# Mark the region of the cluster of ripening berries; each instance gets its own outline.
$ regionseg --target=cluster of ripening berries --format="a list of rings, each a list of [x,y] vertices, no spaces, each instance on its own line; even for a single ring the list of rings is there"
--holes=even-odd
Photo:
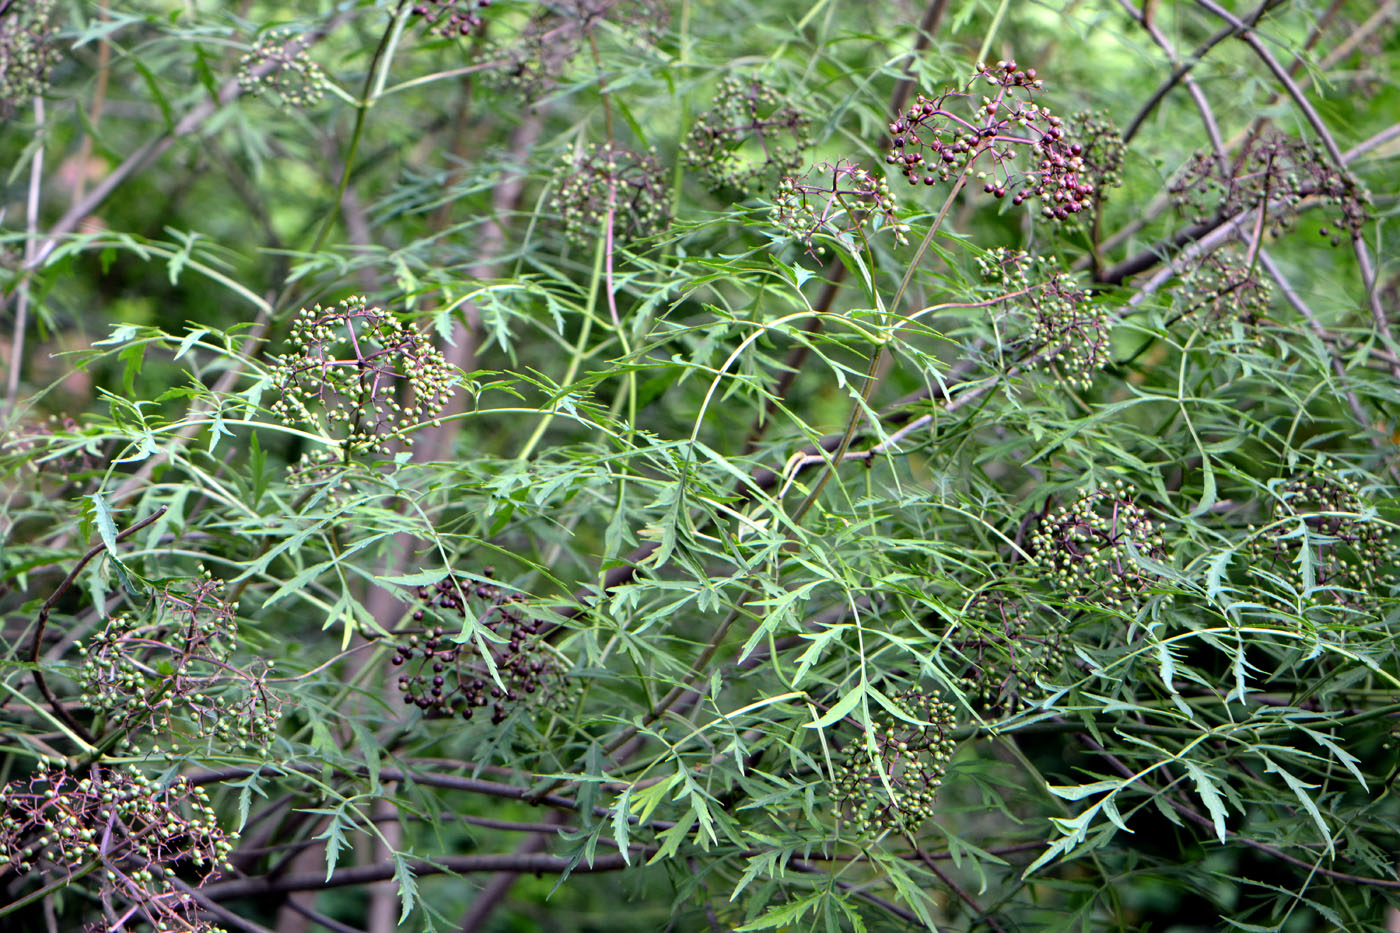
[[[682,148],[686,166],[702,173],[712,190],[733,192],[744,197],[782,177],[798,173],[802,164],[802,153],[811,146],[810,121],[804,113],[786,102],[774,88],[757,78],[742,78],[730,75],[720,81],[712,108],[697,117]]]
[[[620,240],[643,239],[664,230],[670,219],[667,180],[654,152],[639,155],[608,143],[590,146],[577,160],[566,156],[557,178],[558,185],[552,204],[562,218],[567,237],[579,243],[591,242],[599,236],[602,225],[611,211],[613,237]]]
[[[1010,194],[1016,206],[1033,196],[1042,200],[1044,216],[1061,221],[1091,206],[1096,187],[1086,169],[1083,145],[1069,141],[1064,121],[1033,100],[1034,93],[1043,87],[1034,69],[1022,69],[1013,61],[998,61],[994,67],[979,62],[973,79],[964,91],[951,91],[932,99],[919,95],[914,104],[889,125],[891,145],[885,161],[900,168],[910,184],[933,184],[972,172],[979,160],[987,166],[975,174],[984,191],[1000,199]],[[968,92],[979,79],[997,89],[976,103]],[[1016,170],[1017,156],[1027,152],[1029,164],[1024,170]],[[964,103],[971,114],[954,112],[954,102]]]
[[[256,95],[272,93],[284,108],[306,108],[318,103],[324,95],[329,82],[319,65],[312,60],[293,29],[273,29],[261,35],[251,50],[244,54],[240,60],[238,75],[239,86],[244,93]]]
[[[1217,217],[1226,217],[1261,208],[1267,211],[1272,235],[1279,236],[1290,227],[1305,198],[1317,198],[1337,210],[1332,223],[1319,227],[1319,234],[1338,246],[1343,236],[1359,237],[1369,219],[1369,195],[1351,174],[1334,164],[1326,154],[1302,140],[1280,134],[1266,134],[1248,140],[1239,155],[1223,163],[1214,153],[1197,152],[1168,190],[1180,209],[1198,223],[1206,223]]]
[[[1065,656],[1061,632],[1054,628],[1046,630],[1033,624],[1023,602],[1000,593],[982,592],[973,598],[963,616],[967,620],[946,643],[967,660],[959,683],[979,706],[996,715],[1012,714],[1027,707],[1050,692],[1056,677],[1063,671]]]
[[[271,405],[273,412],[290,422],[315,426],[336,442],[344,458],[360,453],[390,454],[395,440],[412,447],[412,431],[425,422],[435,421],[453,394],[454,377],[441,352],[425,334],[403,324],[393,313],[367,305],[365,298],[351,297],[329,310],[317,305],[298,312],[289,337],[291,352],[274,358],[271,374],[281,394]]]
[[[483,24],[484,20],[481,11],[490,6],[491,0],[429,0],[415,3],[413,10],[431,30],[448,39],[466,36]]]
[[[1017,356],[1019,366],[1029,370],[1054,367],[1067,383],[1087,389],[1108,360],[1110,348],[1110,317],[1069,274],[1055,268],[1051,260],[1016,250],[997,248],[977,260],[984,282],[1006,297],[1002,304],[1015,309],[1024,320]]]
[[[51,21],[55,0],[28,0],[5,5],[0,11],[0,116],[8,116],[24,106],[35,96],[42,95],[47,86],[49,70],[58,56],[53,44],[57,30]]]
[[[955,747],[952,734],[955,724],[955,707],[914,687],[892,698],[894,704],[918,724],[899,719],[882,709],[873,715],[871,726],[875,750],[873,756],[864,736],[849,740],[843,760],[836,772],[832,798],[844,822],[850,823],[859,835],[877,834],[888,831],[911,832],[933,814],[934,795],[944,776]]]
[[[238,668],[230,659],[232,646],[236,643],[236,623],[232,609],[223,598],[224,583],[206,573],[193,583],[167,586],[158,596],[150,618],[142,620],[128,612],[114,614],[97,634],[76,649],[83,660],[78,674],[81,704],[106,718],[106,726],[123,732],[122,747],[133,749],[149,734],[155,742],[174,743],[185,735],[243,749],[266,750],[279,724],[282,700],[268,688],[263,675]]]
[[[1359,482],[1338,472],[1331,460],[1323,460],[1307,474],[1276,485],[1269,522],[1261,529],[1249,526],[1252,536],[1249,547],[1252,571],[1260,577],[1281,581],[1310,603],[1333,602],[1342,606],[1362,604],[1382,586],[1391,587],[1396,583],[1395,570],[1400,551],[1363,495]],[[1310,549],[1306,562],[1300,555],[1300,548]]]
[[[1117,479],[1113,485],[1085,490],[1071,506],[1060,506],[1044,515],[1031,539],[1031,564],[1048,582],[1071,600],[1116,609],[1130,608],[1148,587],[1155,576],[1142,568],[1132,552],[1160,561],[1165,557],[1163,536],[1145,510],[1135,502],[1136,488]]]
[[[1182,306],[1181,319],[1197,319],[1206,333],[1227,333],[1236,322],[1258,343],[1264,337],[1255,327],[1266,318],[1272,299],[1272,287],[1268,277],[1260,275],[1257,265],[1219,251],[1214,251],[1203,256],[1185,277],[1175,292]]]
[[[543,620],[529,617],[520,610],[522,595],[505,593],[495,583],[448,575],[431,589],[420,586],[417,597],[424,603],[466,618],[473,598],[486,604],[478,623],[501,639],[501,643],[486,641],[497,676],[493,676],[485,660],[471,643],[460,643],[444,638],[444,627],[436,626],[397,645],[390,663],[405,670],[396,682],[405,704],[416,706],[426,714],[442,717],[458,716],[467,721],[489,706],[492,725],[503,724],[516,704],[531,700],[541,702],[565,694],[559,663],[543,636],[550,626]],[[422,608],[414,612],[414,621],[422,621],[426,614]]]
[[[95,766],[82,778],[59,768],[43,768],[27,779],[12,780],[0,789],[0,871],[37,872],[46,880],[74,873],[95,861],[98,868],[73,883],[91,887],[109,916],[138,915],[156,931],[214,933],[219,929],[200,918],[197,901],[171,880],[178,878],[197,887],[227,871],[232,842],[219,826],[205,791],[181,776],[166,784],[132,771]],[[108,930],[105,920],[87,929]]]
[[[899,221],[894,200],[887,181],[852,163],[840,160],[816,164],[804,176],[783,178],[778,187],[771,215],[772,224],[805,243],[809,254],[822,255],[826,247],[813,244],[813,238],[820,235],[834,238],[849,245],[858,230],[868,228],[874,231],[889,230],[900,245],[906,243],[909,226]]]

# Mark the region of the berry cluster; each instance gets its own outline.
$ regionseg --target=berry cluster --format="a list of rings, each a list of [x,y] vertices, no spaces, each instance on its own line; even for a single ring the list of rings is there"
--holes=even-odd
[[[1059,629],[1034,625],[1023,603],[1000,593],[982,592],[970,602],[959,626],[949,637],[947,644],[958,651],[967,662],[959,682],[981,707],[996,715],[1016,713],[1051,691],[1049,685],[1063,669],[1065,657]]]
[[[859,835],[889,831],[912,832],[933,813],[934,793],[942,781],[955,747],[951,736],[955,723],[955,707],[914,687],[892,698],[894,704],[916,724],[881,710],[872,716],[871,731],[875,749],[873,756],[864,738],[849,741],[842,764],[837,769],[832,796],[842,819],[852,824]]]
[[[757,78],[742,78],[730,75],[720,81],[712,109],[698,115],[682,148],[687,166],[702,172],[712,190],[735,192],[742,198],[767,185],[766,179],[792,175],[801,168],[801,153],[811,145],[808,117],[796,108],[785,102],[775,89]]]
[[[491,0],[429,0],[415,3],[413,10],[431,30],[448,39],[464,37],[482,25],[484,21],[481,11],[490,5]]]
[[[810,254],[819,255],[825,252],[824,246],[814,246],[813,237],[820,235],[834,238],[849,249],[855,247],[854,236],[859,228],[869,227],[873,230],[891,230],[897,243],[904,244],[909,227],[898,220],[894,201],[887,182],[854,164],[839,160],[816,164],[802,177],[786,177],[780,182],[771,214],[773,224],[804,242]]]
[[[566,157],[556,177],[558,187],[552,203],[561,216],[567,236],[576,242],[588,243],[598,236],[602,223],[611,210],[614,239],[639,239],[651,236],[663,230],[670,220],[668,182],[654,153],[639,155],[606,143],[591,146],[577,159]]]
[[[503,83],[529,97],[536,96],[555,83],[606,20],[610,29],[639,33],[642,41],[650,43],[657,39],[669,16],[668,9],[658,0],[557,0],[537,5],[541,8],[527,23],[515,41],[497,52],[506,62],[497,74]]]
[[[396,682],[405,704],[416,706],[430,716],[472,718],[478,710],[490,706],[490,722],[497,726],[506,720],[515,704],[531,700],[542,702],[565,696],[559,661],[541,635],[550,627],[544,620],[527,617],[519,607],[525,598],[517,593],[506,593],[489,579],[478,581],[452,574],[439,581],[434,588],[420,587],[417,595],[422,602],[465,619],[473,601],[486,604],[476,616],[478,623],[500,639],[500,643],[488,642],[497,678],[473,645],[444,638],[444,629],[439,625],[396,646],[390,663],[405,670]],[[422,621],[426,614],[421,608],[413,613],[414,621]]]
[[[1339,244],[1343,235],[1359,238],[1368,219],[1369,195],[1349,173],[1333,164],[1326,154],[1302,140],[1278,134],[1266,134],[1250,139],[1226,171],[1213,153],[1197,153],[1168,189],[1179,207],[1198,224],[1258,209],[1268,212],[1271,234],[1276,237],[1290,227],[1294,216],[1305,198],[1316,197],[1337,210],[1332,224],[1319,227],[1319,234],[1330,238],[1333,245]]]
[[[1126,155],[1127,148],[1117,127],[1105,110],[1085,110],[1073,114],[1069,120],[1071,139],[1082,148],[1080,154],[1084,164],[1084,172],[1093,184],[1096,197],[1100,202],[1108,200],[1109,190],[1123,185],[1122,170]]]
[[[1140,566],[1132,551],[1159,561],[1165,558],[1162,536],[1144,509],[1135,503],[1136,488],[1117,479],[1113,485],[1086,490],[1070,507],[1060,506],[1043,516],[1031,540],[1031,563],[1037,571],[1070,600],[1118,609],[1129,608],[1148,587],[1154,576]]]
[[[36,95],[41,95],[47,86],[48,72],[58,55],[52,43],[58,29],[50,22],[55,0],[27,0],[0,6],[0,116],[8,116],[24,106]]]
[[[223,598],[224,583],[206,574],[192,583],[166,586],[156,597],[147,621],[125,612],[112,616],[102,630],[77,649],[83,660],[78,677],[82,704],[107,717],[107,724],[125,734],[125,747],[135,747],[138,732],[152,732],[157,742],[173,742],[186,733],[202,740],[215,739],[222,745],[265,752],[279,723],[282,702],[266,685],[266,666],[254,671],[240,669],[229,661],[237,636],[233,609]]]
[[[982,156],[989,165],[975,174],[984,191],[999,199],[1010,195],[1017,206],[1033,195],[1042,201],[1044,215],[1060,221],[1089,207],[1096,188],[1087,170],[1083,144],[1069,141],[1064,121],[1034,101],[1034,94],[1043,87],[1034,69],[1022,69],[1013,61],[999,61],[992,68],[980,62],[972,80],[962,91],[949,91],[934,99],[921,96],[890,125],[891,145],[886,161],[899,167],[911,185],[921,182],[928,185],[971,173]],[[976,102],[970,91],[979,79],[996,89]],[[1019,152],[1029,152],[1030,167],[1018,172],[1014,163]],[[955,103],[970,114],[955,113]]]
[[[1266,317],[1272,298],[1272,287],[1268,277],[1257,274],[1257,268],[1242,259],[1214,251],[1205,255],[1184,278],[1176,293],[1183,306],[1181,317],[1199,319],[1205,331],[1211,333],[1229,332],[1233,322],[1238,322],[1249,332]],[[1254,338],[1259,341],[1263,336],[1255,332]]]
[[[424,422],[437,418],[451,397],[455,378],[442,354],[425,335],[405,325],[392,313],[367,305],[365,298],[351,297],[329,310],[318,305],[300,311],[292,325],[290,353],[274,358],[271,376],[282,392],[271,409],[285,420],[314,426],[336,442],[344,459],[365,452],[388,455],[395,440],[412,447],[412,431]],[[402,389],[407,397],[401,401],[398,396]]]
[[[244,93],[258,95],[269,92],[276,96],[281,106],[289,108],[306,108],[318,103],[324,95],[328,82],[320,67],[312,60],[304,48],[303,41],[290,29],[269,30],[259,37],[253,48],[241,57],[238,74],[239,85]]]
[[[1000,303],[1012,307],[1024,320],[1024,334],[1015,350],[1017,363],[1027,369],[1054,367],[1067,382],[1088,389],[1097,373],[1109,361],[1109,316],[1067,273],[1057,270],[1049,259],[999,247],[977,260],[983,278],[1004,300]]]
[[[1339,473],[1332,462],[1324,459],[1307,474],[1274,486],[1274,500],[1268,524],[1251,538],[1249,549],[1251,569],[1258,575],[1281,581],[1311,602],[1332,601],[1341,605],[1360,605],[1376,594],[1377,588],[1395,584],[1393,569],[1400,558],[1400,547],[1391,539],[1355,480]]]
[[[0,871],[36,872],[46,880],[76,872],[95,862],[98,868],[85,875],[107,917],[85,927],[91,933],[132,929],[142,920],[158,933],[222,933],[201,916],[196,900],[172,881],[177,877],[197,888],[230,869],[226,861],[233,845],[219,826],[204,790],[181,777],[166,785],[135,772],[95,767],[82,779],[62,769],[42,769],[29,778],[9,781],[0,791]]]

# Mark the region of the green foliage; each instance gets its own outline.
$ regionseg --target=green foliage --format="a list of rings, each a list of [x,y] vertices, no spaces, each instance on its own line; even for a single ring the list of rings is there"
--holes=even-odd
[[[1306,0],[1235,13],[1212,4],[719,2],[615,0],[193,4],[156,0],[0,3],[0,157],[8,157],[0,235],[6,394],[0,456],[0,724],[0,929],[124,930],[465,929],[1388,930],[1398,913],[1399,512],[1400,346],[1393,335],[1397,40],[1390,13],[1358,0]]]

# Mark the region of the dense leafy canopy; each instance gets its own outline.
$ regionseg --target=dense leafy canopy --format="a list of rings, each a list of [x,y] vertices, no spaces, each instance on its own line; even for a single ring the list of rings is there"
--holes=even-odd
[[[0,928],[31,930],[522,930],[527,929],[1388,930],[1400,898],[1396,731],[1400,702],[1397,504],[1400,380],[1394,231],[1400,103],[1396,4],[1341,0],[1246,3],[741,0],[346,0],[342,2],[0,1],[0,288],[6,368],[0,500],[3,726],[0,757]]]

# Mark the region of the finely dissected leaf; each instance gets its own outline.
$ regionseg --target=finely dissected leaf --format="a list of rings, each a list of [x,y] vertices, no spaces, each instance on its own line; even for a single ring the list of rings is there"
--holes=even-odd
[[[1321,833],[1329,856],[1333,851],[1333,839],[1315,799],[1307,791],[1316,789],[1318,785],[1305,783],[1266,756],[1261,755],[1267,771],[1279,774],[1306,810]]]
[[[1195,784],[1196,789],[1212,820],[1218,840],[1223,844],[1226,840],[1226,822],[1227,811],[1223,800],[1214,782],[1204,769],[1188,758],[1181,762]]]

